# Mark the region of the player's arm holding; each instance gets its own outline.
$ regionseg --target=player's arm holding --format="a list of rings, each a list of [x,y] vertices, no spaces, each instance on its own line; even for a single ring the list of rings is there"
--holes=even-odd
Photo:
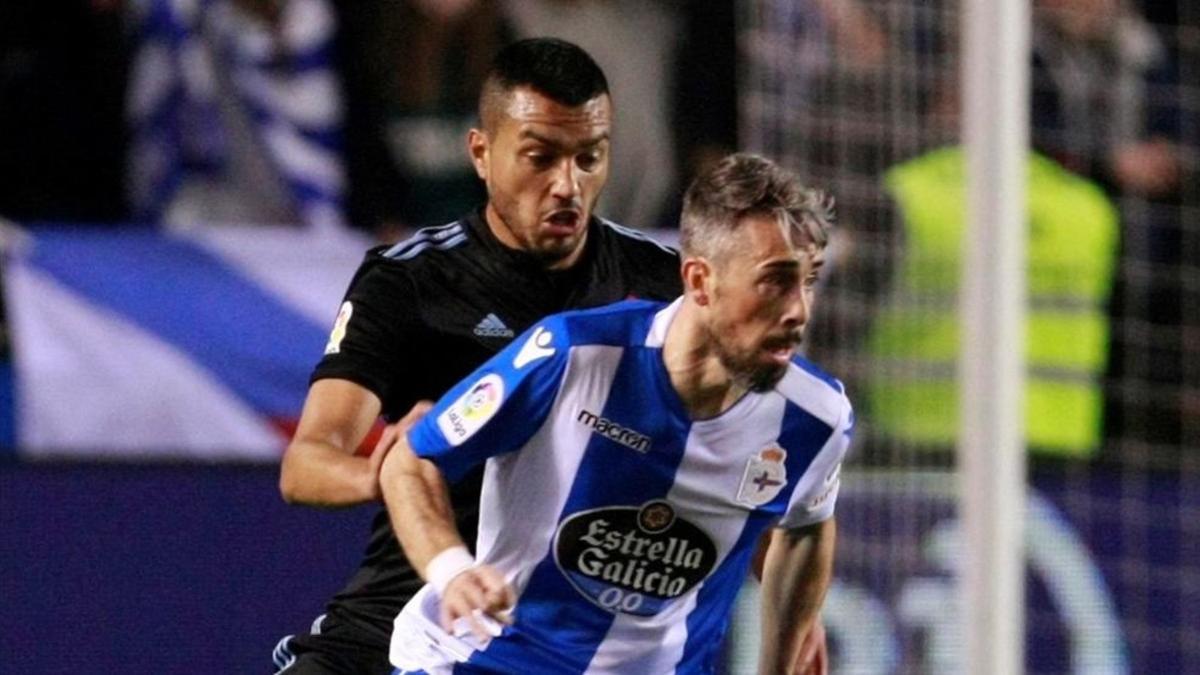
[[[442,628],[453,633],[455,620],[465,619],[482,638],[487,632],[477,613],[505,622],[516,597],[501,573],[488,565],[476,564],[457,529],[447,486],[488,458],[520,449],[549,415],[566,363],[567,347],[563,323],[551,319],[527,332],[452,389],[413,427],[395,437],[381,467],[380,484],[394,530],[407,558],[440,595]]]
[[[378,481],[380,464],[396,430],[390,426],[370,456],[355,454],[379,417],[385,392],[396,398],[404,394],[387,389],[398,379],[392,375],[400,369],[401,350],[395,346],[411,344],[409,318],[418,316],[412,283],[401,271],[383,264],[372,265],[370,257],[350,286],[306,399],[296,432],[282,459],[279,488],[286,502],[320,506],[350,506],[381,499]]]
[[[378,472],[384,453],[378,452],[365,457],[354,454],[356,449],[371,428],[381,409],[380,401],[372,392],[353,382],[339,379],[324,379],[316,382],[310,387],[297,430],[283,457],[280,478],[280,491],[287,502],[323,506],[348,506],[379,499]]]
[[[382,466],[380,480],[393,529],[408,559],[440,596],[442,628],[453,633],[453,623],[463,617],[482,639],[488,631],[475,614],[476,609],[494,619],[504,621],[515,600],[514,592],[500,573],[489,565],[477,565],[456,527],[448,486],[442,471],[433,461],[419,457],[413,450],[404,432],[394,437],[394,446],[386,453],[387,459]],[[423,415],[428,409],[428,404],[419,404],[413,411]]]
[[[797,528],[777,528],[773,530],[765,561],[762,593],[763,630],[759,672],[768,675],[803,672],[802,667],[813,667],[823,672],[825,667],[824,660],[814,664],[803,664],[800,658],[803,641],[815,627],[820,609],[831,580],[835,535],[835,521],[831,518],[821,522]]]
[[[832,579],[832,569],[836,538],[834,507],[840,483],[840,468],[850,443],[855,418],[848,401],[842,396],[843,407],[840,419],[793,494],[788,510],[779,526],[772,531],[762,559],[762,646],[759,671],[766,674],[826,675],[828,667],[824,630],[819,618],[819,612]]]

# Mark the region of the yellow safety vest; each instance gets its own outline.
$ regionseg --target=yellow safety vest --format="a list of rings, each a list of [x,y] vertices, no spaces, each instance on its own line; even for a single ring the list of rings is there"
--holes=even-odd
[[[1119,237],[1117,209],[1100,187],[1068,171],[1046,157],[1031,154],[1028,169],[1029,231],[1028,258],[1029,312],[1027,316],[1026,439],[1031,448],[1066,455],[1083,455],[1097,449],[1101,436],[1103,401],[1101,382],[1108,351],[1109,329],[1105,308],[1111,291]],[[957,305],[961,274],[965,205],[965,162],[961,149],[945,147],[904,163],[889,171],[884,182],[899,204],[907,235],[894,290],[877,317],[867,345],[873,360],[866,393],[871,425],[887,437],[918,444],[953,444],[958,431],[957,362],[960,338]]]

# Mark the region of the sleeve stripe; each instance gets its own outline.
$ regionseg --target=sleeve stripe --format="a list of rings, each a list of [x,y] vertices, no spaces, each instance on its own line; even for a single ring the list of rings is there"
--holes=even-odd
[[[618,234],[633,239],[647,242],[654,245],[663,251],[673,255],[678,255],[677,251],[640,231],[621,225],[601,217],[597,219],[604,225],[608,227]]]
[[[416,255],[429,246],[432,245],[440,249],[449,248],[458,243],[447,241],[454,239],[463,234],[463,226],[460,220],[445,225],[421,229],[411,237],[395,245],[383,253],[384,257],[406,260]]]

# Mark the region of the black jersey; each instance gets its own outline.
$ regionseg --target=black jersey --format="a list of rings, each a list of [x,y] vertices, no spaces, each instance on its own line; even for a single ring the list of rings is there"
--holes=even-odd
[[[449,225],[421,230],[402,244],[371,250],[352,282],[325,356],[311,379],[338,378],[354,381],[380,396],[386,420],[396,420],[421,398],[435,400],[534,323],[552,313],[568,309],[592,307],[632,297],[669,300],[681,293],[678,254],[637,232],[595,217],[589,224],[587,243],[580,261],[569,270],[547,271],[533,255],[506,247],[496,239],[478,212]],[[373,520],[371,538],[359,571],[329,605],[331,615],[364,631],[363,638],[386,654],[393,618],[423,583],[404,557],[383,509]],[[482,468],[451,486],[451,496],[461,534],[472,548],[476,536]]]

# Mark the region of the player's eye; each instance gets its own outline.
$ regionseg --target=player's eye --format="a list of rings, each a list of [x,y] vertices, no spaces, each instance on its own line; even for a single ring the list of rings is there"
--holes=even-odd
[[[591,172],[600,167],[602,156],[602,152],[597,149],[578,155],[576,159],[577,166],[584,171]]]
[[[768,297],[775,297],[786,294],[794,288],[798,280],[794,273],[784,272],[776,272],[764,276],[759,282],[760,293]]]
[[[554,156],[550,153],[539,150],[524,152],[525,159],[537,168],[547,168],[554,162]]]

